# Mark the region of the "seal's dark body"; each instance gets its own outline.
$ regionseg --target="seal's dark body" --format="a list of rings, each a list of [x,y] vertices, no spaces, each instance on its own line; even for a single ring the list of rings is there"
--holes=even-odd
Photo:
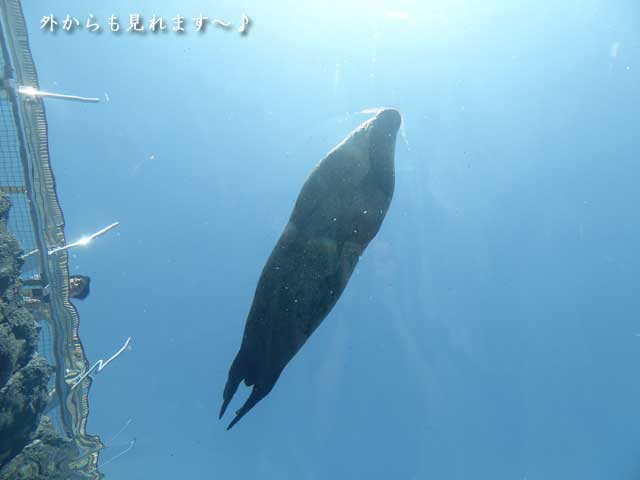
[[[401,123],[400,115],[395,109],[379,111],[376,117],[364,123],[317,165],[303,186],[288,223],[262,271],[246,323],[241,347],[232,364],[224,392],[221,418],[241,382],[253,387],[251,395],[228,427],[232,427],[260,400],[270,392],[284,368],[331,310],[344,290],[365,248],[377,233],[389,207],[394,192],[394,155],[396,135]]]

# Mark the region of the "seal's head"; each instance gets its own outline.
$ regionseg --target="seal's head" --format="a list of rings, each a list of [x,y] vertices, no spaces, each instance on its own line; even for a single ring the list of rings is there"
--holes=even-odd
[[[382,134],[395,137],[402,123],[402,118],[398,110],[391,108],[378,109],[376,116],[373,119],[374,128],[380,129]]]
[[[378,180],[381,188],[383,188],[390,196],[393,192],[394,186],[395,168],[394,163],[396,137],[402,123],[402,118],[398,110],[391,108],[387,108],[377,110],[376,116],[369,121],[368,129],[369,141],[369,158],[372,169],[376,171]]]
[[[395,147],[395,143],[397,134],[402,122],[402,118],[398,110],[391,108],[377,110],[376,116],[369,121],[370,155],[387,158],[388,156],[393,162]]]

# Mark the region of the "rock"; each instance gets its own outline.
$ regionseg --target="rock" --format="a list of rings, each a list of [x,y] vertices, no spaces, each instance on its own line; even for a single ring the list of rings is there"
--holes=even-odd
[[[82,300],[86,299],[90,293],[90,284],[91,280],[90,277],[83,275],[76,275],[78,274],[69,276],[69,296],[72,298]]]
[[[18,350],[15,339],[7,325],[3,322],[0,326],[0,389],[5,386],[16,366],[16,362],[18,355]]]
[[[42,357],[35,355],[27,365],[12,376],[6,385],[0,391],[0,465],[3,465],[16,455],[30,442],[39,422],[41,414],[47,405],[48,397],[47,384],[53,370]]]
[[[0,471],[0,480],[67,480],[73,476],[69,468],[69,464],[77,454],[73,441],[58,434],[53,427],[51,420],[47,416],[42,416],[34,440],[30,443]]]
[[[11,205],[10,199],[4,196],[0,196],[0,225],[2,228],[6,228],[6,223],[8,219],[8,215]]]
[[[57,433],[47,417],[41,416],[49,401],[48,383],[54,369],[37,353],[40,325],[25,307],[20,291],[21,283],[19,279],[20,269],[23,262],[20,257],[22,251],[14,236],[6,230],[10,203],[7,198],[0,196],[0,479],[70,479],[69,462],[77,453],[73,441]]]
[[[16,299],[10,305],[5,308],[0,308],[0,329],[3,325],[6,331],[10,332],[13,337],[14,341],[13,345],[16,350],[16,364],[14,368],[22,368],[27,364],[37,349],[40,327],[31,314],[22,304],[22,299]]]
[[[21,267],[23,263],[19,256],[21,252],[19,245],[14,236],[7,232],[4,226],[0,226],[0,292],[8,289],[18,276]]]

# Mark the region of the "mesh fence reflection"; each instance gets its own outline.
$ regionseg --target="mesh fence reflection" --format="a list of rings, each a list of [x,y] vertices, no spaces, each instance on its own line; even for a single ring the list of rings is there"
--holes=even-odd
[[[47,413],[58,431],[73,439],[78,455],[72,466],[75,479],[96,479],[101,477],[97,470],[98,452],[103,446],[99,437],[86,434],[86,424],[89,411],[87,398],[92,379],[89,375],[82,375],[90,369],[78,336],[79,318],[76,310],[69,300],[69,276],[67,251],[61,251],[55,255],[46,255],[50,251],[65,245],[63,216],[56,193],[55,182],[49,161],[46,118],[42,98],[18,95],[18,85],[38,89],[38,84],[19,0],[0,0],[0,41],[2,48],[0,59],[0,71],[2,75],[0,86],[0,195],[9,197],[12,205],[9,218],[9,229],[17,238],[24,252],[36,252],[25,257],[21,273],[26,304],[42,326],[39,343],[39,352],[56,369],[49,386],[53,394],[52,407]],[[83,379],[74,387],[74,382],[79,378]]]

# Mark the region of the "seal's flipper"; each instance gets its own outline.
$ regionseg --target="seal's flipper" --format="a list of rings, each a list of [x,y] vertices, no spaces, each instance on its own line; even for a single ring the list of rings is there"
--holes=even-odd
[[[228,431],[266,395],[258,386],[254,386],[251,393],[249,397],[243,406],[236,412],[236,416],[232,421],[227,428]],[[226,408],[226,404],[222,406]]]
[[[223,403],[219,415],[219,419],[221,419],[237,390],[239,385],[245,377],[242,358],[242,349],[235,358],[228,375],[228,379],[223,394]]]
[[[231,397],[226,397],[223,399],[223,403],[220,410],[219,414],[219,418],[220,420],[223,416],[233,395],[229,396]]]

